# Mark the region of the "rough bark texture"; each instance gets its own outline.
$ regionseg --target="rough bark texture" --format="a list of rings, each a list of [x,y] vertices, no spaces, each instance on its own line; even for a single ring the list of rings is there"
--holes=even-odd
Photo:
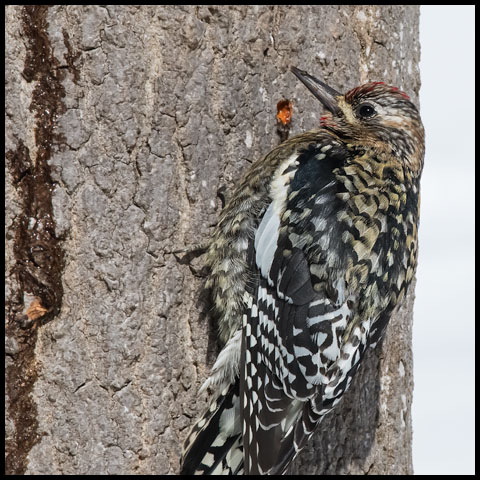
[[[217,348],[205,292],[201,256],[190,262],[167,252],[207,240],[222,206],[216,191],[223,186],[231,187],[250,163],[279,143],[276,121],[276,103],[284,97],[294,102],[291,135],[318,125],[319,106],[289,71],[291,64],[309,70],[342,92],[367,80],[382,80],[399,86],[415,98],[419,88],[418,8],[414,6],[265,6],[255,7],[115,6],[6,7],[6,265],[7,299],[6,315],[7,473],[48,474],[162,474],[178,472],[182,442],[195,417],[205,408],[206,400],[196,395],[214,360]],[[384,346],[370,352],[349,393],[294,464],[291,474],[412,474],[410,409],[412,390],[411,324],[413,299],[410,295],[403,309],[393,318]]]

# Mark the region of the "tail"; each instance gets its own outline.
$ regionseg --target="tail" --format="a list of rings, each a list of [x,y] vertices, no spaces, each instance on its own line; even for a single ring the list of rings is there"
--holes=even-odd
[[[236,383],[227,387],[211,405],[208,410],[194,426],[185,442],[182,463],[181,475],[232,475],[243,474],[243,455],[242,430],[240,418],[239,387],[239,380]]]

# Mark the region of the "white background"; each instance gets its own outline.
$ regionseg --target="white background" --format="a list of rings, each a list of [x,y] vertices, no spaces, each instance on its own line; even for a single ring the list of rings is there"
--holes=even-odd
[[[420,65],[422,84],[420,95],[421,113],[426,132],[426,149],[425,166],[422,181],[419,253],[413,335],[415,384],[413,404],[413,449],[415,474],[474,474],[474,203],[475,197],[474,168],[474,20],[475,10],[473,6],[422,6],[420,20],[421,61]]]

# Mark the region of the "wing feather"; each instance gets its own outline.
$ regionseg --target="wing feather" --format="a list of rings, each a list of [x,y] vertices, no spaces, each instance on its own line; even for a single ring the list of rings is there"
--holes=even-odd
[[[333,278],[326,288],[315,290],[312,271],[316,274],[326,265],[313,265],[310,245],[298,236],[302,229],[328,226],[328,221],[316,222],[309,226],[298,212],[310,202],[313,209],[323,209],[334,212],[330,204],[336,201],[334,182],[324,177],[315,196],[307,193],[281,197],[285,204],[280,204],[275,198],[266,210],[255,236],[251,241],[248,263],[254,274],[246,299],[247,306],[243,320],[241,375],[240,380],[241,417],[243,428],[244,468],[245,474],[268,474],[283,473],[293,457],[299,452],[321,418],[337,400],[338,386],[349,379],[339,377],[338,360],[355,364],[357,347],[363,343],[359,340],[355,345],[343,338],[352,310],[353,299],[346,293],[344,277]],[[318,249],[318,245],[328,245],[327,241],[321,241],[319,235],[332,235],[327,231],[317,232],[313,247]],[[284,177],[286,182],[294,183],[298,172]],[[310,161],[315,152],[309,152],[309,174],[315,173]],[[318,258],[326,263],[326,252]],[[314,203],[320,194],[322,202]],[[304,179],[298,184],[309,185]],[[282,214],[287,210],[292,210],[287,216]],[[296,162],[290,162],[290,171]]]

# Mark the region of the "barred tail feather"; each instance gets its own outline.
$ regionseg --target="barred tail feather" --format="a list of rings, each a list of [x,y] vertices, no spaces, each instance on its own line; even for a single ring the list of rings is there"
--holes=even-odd
[[[239,394],[239,381],[227,387],[211,405],[209,409],[194,426],[185,443],[182,464],[181,475],[233,475],[243,473],[243,447],[241,433]]]

